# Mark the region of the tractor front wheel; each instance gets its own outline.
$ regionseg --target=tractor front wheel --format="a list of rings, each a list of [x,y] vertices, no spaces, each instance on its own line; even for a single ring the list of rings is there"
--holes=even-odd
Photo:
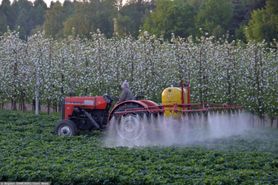
[[[57,126],[55,130],[55,133],[60,136],[72,136],[77,135],[78,131],[76,124],[72,121],[68,120],[64,121],[61,121]]]

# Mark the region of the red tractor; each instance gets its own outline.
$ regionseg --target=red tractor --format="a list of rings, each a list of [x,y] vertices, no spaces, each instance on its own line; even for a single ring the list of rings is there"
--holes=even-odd
[[[56,134],[63,136],[72,136],[78,134],[79,131],[84,130],[94,130],[98,129],[102,130],[107,128],[108,124],[113,117],[117,120],[117,124],[127,124],[127,130],[132,136],[133,132],[133,129],[139,129],[134,126],[136,122],[135,119],[139,119],[146,115],[146,116],[155,115],[153,116],[162,115],[169,117],[180,117],[181,115],[195,113],[204,112],[206,113],[210,110],[218,110],[237,109],[241,106],[222,104],[218,105],[200,104],[190,104],[190,88],[189,84],[185,87],[181,82],[181,87],[167,87],[162,93],[162,104],[160,105],[150,100],[130,100],[115,104],[112,109],[112,99],[108,95],[100,96],[67,97],[65,98],[63,102],[62,121],[56,126]]]
[[[152,101],[148,100],[131,100],[125,101],[115,105],[110,111],[112,104],[112,100],[109,96],[105,95],[103,96],[96,96],[70,97],[66,97],[63,102],[62,117],[62,121],[57,125],[56,130],[56,134],[63,136],[70,136],[78,134],[79,131],[84,130],[88,130],[105,129],[109,121],[113,116],[118,117],[129,115],[141,114],[146,113],[158,113],[162,112],[161,106]]]

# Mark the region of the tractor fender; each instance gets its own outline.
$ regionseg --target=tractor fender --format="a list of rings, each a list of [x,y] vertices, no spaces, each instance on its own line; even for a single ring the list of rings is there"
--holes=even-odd
[[[159,111],[161,108],[156,102],[149,100],[139,100],[140,102],[146,104],[149,109],[148,111],[152,113],[155,112]]]
[[[149,106],[148,104],[143,101],[145,100],[128,100],[123,102],[122,102],[115,105],[112,109],[109,115],[108,120],[111,120],[112,117],[116,110],[117,110],[124,106],[129,106],[129,108],[133,108],[131,107],[137,108],[141,108],[146,109],[147,112],[148,110],[148,106]]]

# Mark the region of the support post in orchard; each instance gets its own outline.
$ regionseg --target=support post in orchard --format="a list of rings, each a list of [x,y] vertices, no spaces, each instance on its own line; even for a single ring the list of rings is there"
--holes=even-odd
[[[39,90],[40,86],[40,81],[39,77],[40,79],[39,70],[39,59],[36,63],[36,67],[35,71],[36,69],[36,75],[35,73],[36,77],[35,92],[35,115],[39,115],[39,98],[40,94]]]

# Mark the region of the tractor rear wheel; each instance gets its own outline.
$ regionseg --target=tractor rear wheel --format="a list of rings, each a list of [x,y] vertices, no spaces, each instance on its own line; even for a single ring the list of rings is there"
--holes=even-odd
[[[59,123],[58,124],[55,130],[55,133],[60,136],[73,136],[78,134],[78,130],[76,125],[73,121],[67,120],[66,121],[62,121]]]
[[[140,138],[144,132],[144,129],[143,116],[138,114],[131,114],[133,113],[129,114],[119,117],[116,124],[116,131],[117,133],[122,139],[127,140],[136,140]]]

